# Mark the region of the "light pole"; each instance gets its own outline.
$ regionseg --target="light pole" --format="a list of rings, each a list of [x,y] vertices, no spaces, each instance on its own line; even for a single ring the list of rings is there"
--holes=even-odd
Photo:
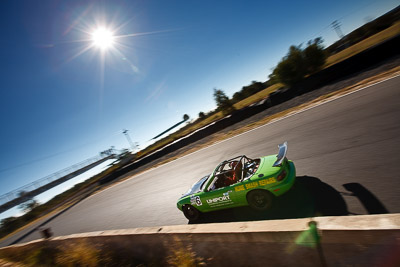
[[[124,129],[123,132],[123,133],[126,137],[130,146],[131,146],[132,150],[132,153],[136,148],[133,143],[128,133],[128,130]]]
[[[340,26],[341,26],[339,22],[336,20],[334,21],[333,21],[331,25],[332,25],[332,26],[335,30],[338,35],[338,36],[341,40],[344,36],[342,31],[341,30]]]

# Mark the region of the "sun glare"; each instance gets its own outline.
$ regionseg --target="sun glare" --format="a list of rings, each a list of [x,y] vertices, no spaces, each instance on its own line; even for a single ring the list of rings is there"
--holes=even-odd
[[[92,35],[92,40],[94,45],[102,49],[107,49],[112,47],[114,43],[114,36],[112,32],[104,28],[99,28],[93,32]]]

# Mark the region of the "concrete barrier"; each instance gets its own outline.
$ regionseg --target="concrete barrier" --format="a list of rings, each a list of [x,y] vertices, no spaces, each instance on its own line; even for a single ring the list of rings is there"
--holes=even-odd
[[[175,250],[189,247],[210,266],[343,266],[400,266],[400,214],[389,214],[387,215],[373,215],[330,217],[321,217],[302,219],[206,224],[170,226],[96,232],[57,237],[47,240],[33,241],[29,243],[11,246],[0,249],[0,255],[14,255],[14,257],[24,257],[34,250],[44,246],[56,248],[63,247],[82,241],[102,248],[104,253],[108,252],[142,263],[165,264],[164,260]],[[314,224],[309,222],[315,222],[317,228],[313,227]]]

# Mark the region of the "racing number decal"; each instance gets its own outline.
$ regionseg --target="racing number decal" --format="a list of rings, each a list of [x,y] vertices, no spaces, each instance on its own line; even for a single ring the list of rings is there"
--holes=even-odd
[[[197,196],[196,199],[196,204],[199,206],[203,205],[202,204],[201,200],[199,196]]]
[[[200,206],[202,205],[202,202],[199,196],[192,196],[190,199],[191,205],[195,205]]]

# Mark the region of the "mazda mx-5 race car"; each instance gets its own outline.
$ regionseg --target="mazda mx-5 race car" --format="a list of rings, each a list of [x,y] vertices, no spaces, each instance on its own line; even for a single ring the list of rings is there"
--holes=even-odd
[[[178,200],[177,206],[184,214],[188,220],[193,221],[198,219],[201,213],[223,209],[242,206],[249,206],[256,210],[266,210],[271,207],[274,198],[283,194],[291,188],[295,181],[295,167],[292,161],[286,159],[287,149],[287,141],[279,146],[279,151],[277,155],[272,155],[254,159],[251,159],[243,155],[221,162],[210,175],[204,177],[194,184],[191,189]]]

